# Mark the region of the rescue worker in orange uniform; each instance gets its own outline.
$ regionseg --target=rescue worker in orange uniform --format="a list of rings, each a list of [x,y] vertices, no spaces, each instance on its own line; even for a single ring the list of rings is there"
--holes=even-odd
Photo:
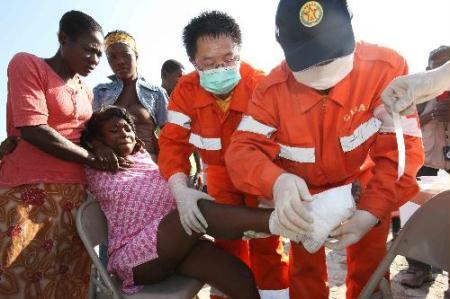
[[[168,180],[172,192],[176,200],[181,222],[189,235],[192,231],[205,232],[206,222],[197,206],[198,198],[208,198],[222,204],[255,206],[256,202],[255,198],[237,190],[232,183],[224,165],[224,154],[229,145],[231,136],[238,126],[250,100],[255,86],[264,76],[262,72],[254,69],[248,64],[240,61],[241,31],[234,19],[222,12],[213,11],[203,13],[190,21],[184,29],[183,38],[187,53],[196,71],[181,77],[171,96],[168,108],[168,121],[163,129],[159,140],[160,148],[159,166],[162,174]],[[280,251],[280,241],[278,236],[271,236],[267,238],[253,239],[248,242],[243,240],[215,240],[218,245],[247,263],[252,269],[262,298],[288,298],[288,266]],[[209,195],[188,187],[187,178],[190,168],[189,157],[194,150],[198,151],[205,164]],[[224,221],[233,221],[233,219],[224,219]]]
[[[405,202],[418,192],[415,176],[424,159],[420,131],[416,115],[401,118],[406,150],[406,161],[404,174],[397,180],[399,154],[395,137],[393,119],[383,106],[380,95],[392,79],[407,73],[407,65],[403,57],[392,50],[363,42],[355,43],[350,14],[344,0],[313,1],[293,0],[280,0],[276,16],[276,36],[283,49],[286,59],[258,84],[247,112],[243,118],[226,153],[226,164],[231,178],[236,187],[245,192],[273,199],[279,220],[286,228],[302,233],[314,228],[311,215],[305,207],[304,200],[310,201],[312,194],[359,180],[363,188],[356,210],[349,219],[330,234],[338,241],[327,245],[334,249],[347,248],[347,298],[356,298],[385,254],[390,221],[390,212]],[[290,257],[290,299],[315,299],[328,298],[327,276],[324,247],[311,255],[300,245],[292,242]]]

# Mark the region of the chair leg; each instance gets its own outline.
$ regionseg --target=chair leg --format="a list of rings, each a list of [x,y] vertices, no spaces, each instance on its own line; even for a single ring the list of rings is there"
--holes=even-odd
[[[388,252],[388,253],[385,257],[381,262],[358,297],[360,299],[369,299],[377,286],[378,286],[381,279],[382,279],[386,272],[389,268],[396,255],[393,254]]]
[[[383,299],[393,299],[393,298],[389,282],[388,281],[384,276],[379,283],[379,288],[382,294]]]
[[[88,290],[88,298],[91,299],[96,299],[97,295],[97,290],[96,292],[97,287],[95,281],[97,279],[97,271],[94,265],[93,264],[91,265],[90,278]]]

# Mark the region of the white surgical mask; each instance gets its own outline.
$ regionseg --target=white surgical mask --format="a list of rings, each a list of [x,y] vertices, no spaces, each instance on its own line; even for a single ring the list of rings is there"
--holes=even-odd
[[[319,65],[313,66],[305,70],[297,72],[293,72],[294,77],[298,82],[317,90],[325,90],[330,88],[334,86],[346,77],[350,73],[353,68],[353,60],[354,56],[352,52],[352,54],[333,60],[332,62],[325,65]]]

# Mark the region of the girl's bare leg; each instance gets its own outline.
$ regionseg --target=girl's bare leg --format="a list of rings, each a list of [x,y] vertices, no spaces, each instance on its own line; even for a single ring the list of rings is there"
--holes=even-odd
[[[235,257],[216,247],[211,242],[199,240],[200,234],[187,235],[181,225],[177,211],[174,211],[164,218],[158,229],[157,243],[159,258],[133,268],[135,283],[140,284],[148,284],[158,282],[176,272],[199,279],[213,286],[233,298],[259,298],[259,296],[253,276],[249,268],[241,261]],[[243,233],[248,230],[269,233],[269,218],[272,210],[218,204],[207,200],[201,200],[197,203],[208,223],[207,233],[215,237],[231,239],[238,239],[242,237]]]

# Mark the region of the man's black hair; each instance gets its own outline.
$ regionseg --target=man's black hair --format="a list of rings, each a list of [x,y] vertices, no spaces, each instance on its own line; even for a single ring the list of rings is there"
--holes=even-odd
[[[179,62],[173,59],[168,59],[170,60],[166,60],[162,65],[161,70],[161,75],[164,74],[171,74],[175,72],[176,71],[182,70],[184,69],[183,65]]]
[[[196,47],[197,40],[201,37],[206,36],[218,37],[224,35],[229,37],[240,46],[242,42],[241,35],[241,31],[239,26],[233,18],[224,12],[216,11],[207,11],[192,19],[184,29],[183,34],[183,41],[187,54],[190,59],[194,59],[197,50]]]

